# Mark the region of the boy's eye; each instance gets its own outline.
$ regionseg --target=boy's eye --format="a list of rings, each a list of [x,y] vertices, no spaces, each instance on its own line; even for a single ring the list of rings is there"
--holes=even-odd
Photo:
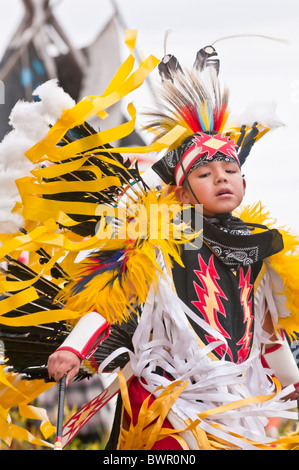
[[[203,173],[205,174],[201,174],[200,173],[199,178],[204,178],[208,176],[210,174],[208,173]]]

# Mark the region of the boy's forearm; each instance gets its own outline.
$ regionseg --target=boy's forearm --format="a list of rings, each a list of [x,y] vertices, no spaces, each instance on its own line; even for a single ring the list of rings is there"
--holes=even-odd
[[[299,386],[299,370],[294,357],[288,343],[286,338],[284,336],[283,342],[275,344],[273,346],[266,349],[264,355],[263,354],[264,365],[270,368],[274,372],[274,376],[278,379],[283,387],[285,387],[292,384],[292,385]]]
[[[72,352],[78,356],[81,361],[93,353],[99,344],[101,342],[109,336],[110,329],[110,325],[106,320],[106,319],[96,312],[90,312],[81,318],[70,333],[67,338],[57,350],[67,350]]]

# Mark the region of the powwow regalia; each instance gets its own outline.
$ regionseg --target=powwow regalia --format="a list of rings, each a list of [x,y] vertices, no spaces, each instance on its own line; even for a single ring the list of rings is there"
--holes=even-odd
[[[229,214],[210,219],[203,216],[201,230],[194,230],[195,214],[188,207],[189,221],[168,185],[187,183],[189,170],[206,160],[231,159],[242,166],[254,143],[271,128],[268,122],[229,124],[228,93],[221,90],[218,80],[219,63],[216,51],[210,47],[199,50],[193,71],[183,71],[174,56],[167,56],[159,63],[164,110],[153,114],[147,127],[156,137],[151,145],[135,148],[117,148],[111,144],[133,131],[136,117],[134,105],[128,104],[129,121],[114,129],[97,132],[87,121],[92,116],[106,117],[108,108],[139,86],[160,61],[151,56],[134,69],[135,31],[127,31],[126,41],[130,54],[102,96],[89,96],[76,104],[51,80],[34,91],[39,100],[33,103],[18,103],[10,116],[14,129],[0,145],[2,174],[16,181],[18,197],[6,195],[8,213],[3,214],[1,257],[2,264],[0,312],[1,340],[4,346],[4,362],[0,369],[1,395],[0,438],[9,444],[14,437],[51,446],[46,442],[53,430],[45,412],[31,406],[30,402],[53,385],[46,366],[49,355],[58,348],[74,351],[82,361],[78,379],[98,373],[120,370],[113,386],[84,410],[87,414],[98,410],[109,394],[120,393],[110,446],[119,449],[151,449],[160,442],[170,442],[171,448],[192,449],[287,449],[296,447],[299,438],[295,435],[273,442],[264,432],[268,417],[276,416],[296,419],[295,401],[285,400],[299,380],[298,370],[282,332],[292,338],[298,330],[299,319],[298,288],[298,239],[283,229],[277,230],[269,215],[260,204],[240,209],[238,216]],[[11,423],[9,411],[16,404],[24,417],[42,420],[43,442]],[[123,155],[163,152],[164,156],[148,171],[143,173]],[[262,328],[266,310],[270,311],[279,338],[272,350],[262,350],[269,339]],[[65,425],[63,445],[68,443],[84,420],[82,414]],[[166,211],[167,237],[164,231],[163,218],[150,218],[152,207]],[[201,79],[208,71],[211,75],[207,87]],[[137,412],[134,406],[137,395],[143,402]],[[19,256],[25,252],[29,260],[23,264]],[[285,360],[281,366],[275,356]]]

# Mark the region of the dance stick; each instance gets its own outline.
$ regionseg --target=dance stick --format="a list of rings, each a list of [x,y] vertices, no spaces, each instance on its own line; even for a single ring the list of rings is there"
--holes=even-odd
[[[58,411],[57,418],[57,422],[56,437],[54,446],[54,450],[62,450],[62,436],[63,428],[64,406],[65,397],[66,381],[66,375],[64,375],[61,379],[59,385]]]

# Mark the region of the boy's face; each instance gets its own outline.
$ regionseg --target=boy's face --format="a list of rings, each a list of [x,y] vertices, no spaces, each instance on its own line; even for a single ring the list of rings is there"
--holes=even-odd
[[[204,164],[198,167],[187,177],[194,194],[193,195],[187,183],[183,186],[176,186],[175,191],[176,197],[184,204],[190,204],[195,205],[200,203],[203,207],[203,214],[209,216],[214,216],[218,213],[222,213],[231,212],[239,206],[244,196],[246,186],[245,181],[237,164],[232,162],[218,161]]]

